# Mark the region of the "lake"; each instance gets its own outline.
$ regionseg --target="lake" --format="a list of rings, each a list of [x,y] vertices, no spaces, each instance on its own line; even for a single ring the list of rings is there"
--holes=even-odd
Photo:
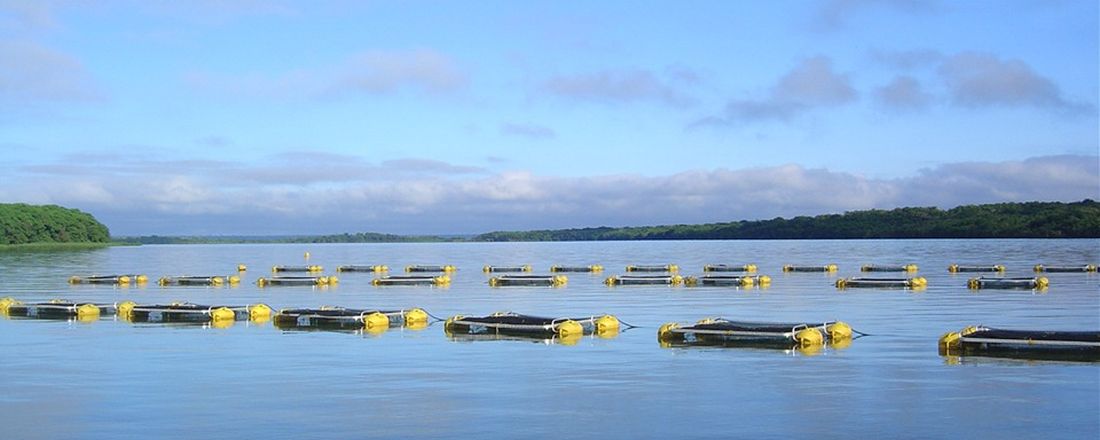
[[[938,356],[937,340],[943,333],[976,324],[1019,329],[1100,330],[1100,278],[1094,273],[1052,273],[1049,290],[967,290],[967,279],[978,274],[948,274],[948,264],[1004,264],[1007,276],[1032,276],[1034,264],[1072,265],[1100,262],[1100,240],[787,240],[517,243],[154,245],[59,253],[0,253],[0,295],[30,302],[61,298],[77,301],[159,303],[186,301],[202,304],[241,305],[262,302],[278,308],[335,305],[358,308],[423,308],[436,316],[483,315],[506,310],[546,316],[585,316],[609,313],[636,327],[611,338],[586,337],[573,345],[535,340],[470,341],[449,339],[438,322],[423,330],[391,329],[383,334],[280,330],[269,324],[238,322],[228,328],[127,323],[107,317],[92,323],[0,318],[0,351],[2,358],[0,419],[6,438],[260,438],[461,437],[746,438],[869,436],[891,438],[1096,438],[1100,433],[1100,364]],[[843,349],[829,348],[813,354],[787,350],[710,347],[661,348],[655,330],[665,322],[691,323],[710,315],[749,321],[845,321],[867,335]],[[303,265],[306,252],[330,274],[343,264],[386,264],[395,275],[408,264],[451,264],[459,267],[449,288],[371,286],[372,273],[342,273],[337,287],[256,287],[255,279],[270,276],[271,265]],[[754,264],[773,281],[767,289],[695,288],[656,286],[606,287],[603,278],[623,273],[627,264],[678,264],[683,275],[699,275],[705,263]],[[489,288],[482,265],[532,265],[541,274],[554,264],[605,266],[603,274],[571,273],[564,288]],[[929,287],[922,291],[834,288],[836,277],[859,276],[861,264],[917,264]],[[167,275],[229,275],[241,264],[249,266],[240,287],[159,287],[154,279]],[[145,273],[152,281],[144,287],[68,285],[69,275]],[[783,264],[820,265],[837,263],[837,273],[782,273]]]

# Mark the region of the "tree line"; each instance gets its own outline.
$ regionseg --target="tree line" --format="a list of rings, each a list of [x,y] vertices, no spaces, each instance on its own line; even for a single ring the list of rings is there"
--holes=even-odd
[[[634,227],[603,227],[575,229],[491,232],[474,237],[474,241],[578,241],[601,240],[680,240],[703,239],[875,239],[898,238],[1100,238],[1100,203],[1087,199],[1080,202],[1037,202],[966,205],[946,210],[930,207],[911,207],[886,210],[867,210],[825,215],[705,224]]]
[[[76,209],[66,208],[54,205],[32,205],[17,203],[15,204],[0,204],[0,245],[13,245],[35,243],[107,243],[110,239],[109,229],[89,214]]]

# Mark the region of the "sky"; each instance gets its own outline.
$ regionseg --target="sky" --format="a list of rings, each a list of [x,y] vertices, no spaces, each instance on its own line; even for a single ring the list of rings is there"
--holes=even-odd
[[[262,235],[379,232],[406,234],[466,234],[501,230],[719,222],[914,206],[950,207],[975,203],[1100,199],[1100,6],[1093,0],[1012,1],[856,0],[738,2],[562,1],[100,1],[0,0],[0,202],[57,204],[90,212],[110,227],[113,235]]]

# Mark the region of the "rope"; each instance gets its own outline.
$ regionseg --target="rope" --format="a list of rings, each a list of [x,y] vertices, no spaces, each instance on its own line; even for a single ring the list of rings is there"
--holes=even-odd
[[[445,318],[441,318],[430,313],[425,310],[424,309],[425,314],[426,314],[431,318],[435,320],[434,322],[446,321],[446,319]]]

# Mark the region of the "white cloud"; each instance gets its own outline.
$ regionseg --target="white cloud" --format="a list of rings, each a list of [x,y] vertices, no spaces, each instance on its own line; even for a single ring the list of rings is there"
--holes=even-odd
[[[963,52],[947,58],[939,68],[939,72],[949,88],[953,102],[959,105],[969,107],[1008,106],[1030,106],[1062,110],[1077,113],[1094,111],[1090,105],[1067,101],[1053,81],[1037,73],[1024,61],[1012,59],[1002,59],[992,54],[973,52]]]
[[[704,118],[693,125],[733,125],[748,122],[773,120],[780,121],[788,121],[805,112],[820,107],[833,107],[847,104],[857,99],[858,95],[847,74],[838,73],[833,70],[831,58],[823,56],[817,56],[803,60],[790,71],[778,79],[769,91],[767,96],[761,99],[735,99],[728,103],[723,114]]]
[[[926,108],[929,105],[933,98],[931,94],[925,91],[920,82],[915,77],[904,75],[896,77],[888,84],[876,89],[874,93],[876,101],[881,105],[890,109],[903,110],[917,110]]]
[[[541,176],[521,170],[492,174],[463,172],[463,166],[436,164],[437,173],[393,174],[375,178],[303,183],[300,176],[263,171],[277,162],[204,171],[205,166],[179,167],[170,174],[137,162],[103,170],[95,161],[84,164],[88,172],[71,174],[71,170],[48,174],[20,172],[0,190],[0,199],[59,204],[81,208],[112,221],[109,225],[119,234],[252,233],[321,233],[371,230],[404,233],[470,233],[501,229],[709,222],[842,212],[846,210],[932,205],[946,208],[960,204],[1014,201],[1100,199],[1100,158],[1093,156],[1044,156],[1021,161],[953,163],[925,169],[913,176],[878,180],[849,173],[787,165],[741,169],[692,170],[665,176],[613,175],[582,177]],[[267,174],[268,179],[235,180],[240,173]]]
[[[963,52],[948,55],[935,50],[917,49],[904,51],[891,51],[875,50],[870,53],[870,58],[881,65],[907,72],[898,76],[889,84],[875,90],[876,101],[889,108],[912,110],[924,108],[935,98],[925,84],[932,85],[935,90],[943,89],[946,93],[941,100],[956,106],[971,109],[1032,107],[1037,109],[1075,115],[1095,114],[1095,106],[1086,102],[1075,101],[1065,97],[1060,87],[1050,78],[1041,74],[1024,60],[1005,58],[986,52]],[[919,81],[916,75],[927,73]]]

